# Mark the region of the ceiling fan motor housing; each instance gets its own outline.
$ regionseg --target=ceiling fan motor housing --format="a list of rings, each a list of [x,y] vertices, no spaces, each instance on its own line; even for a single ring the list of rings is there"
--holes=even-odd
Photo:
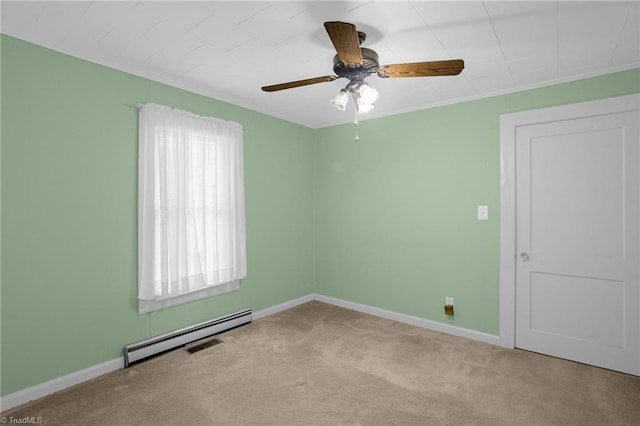
[[[349,80],[362,80],[372,74],[377,73],[379,67],[378,54],[373,50],[366,48],[361,48],[363,60],[363,63],[359,64],[352,64],[343,62],[337,54],[333,60],[333,70],[337,76],[345,78]]]

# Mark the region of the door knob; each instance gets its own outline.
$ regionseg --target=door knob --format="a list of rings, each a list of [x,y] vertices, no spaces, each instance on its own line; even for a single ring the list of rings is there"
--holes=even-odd
[[[527,252],[521,252],[520,255],[522,259],[523,262],[528,262],[530,258]]]

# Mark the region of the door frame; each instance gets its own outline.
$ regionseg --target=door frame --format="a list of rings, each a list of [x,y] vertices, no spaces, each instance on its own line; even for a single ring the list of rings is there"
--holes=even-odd
[[[500,115],[500,264],[499,287],[499,344],[504,347],[515,348],[516,318],[516,263],[517,259],[516,244],[516,185],[515,148],[517,127],[603,115],[620,113],[640,110],[640,93],[591,101],[505,114]]]

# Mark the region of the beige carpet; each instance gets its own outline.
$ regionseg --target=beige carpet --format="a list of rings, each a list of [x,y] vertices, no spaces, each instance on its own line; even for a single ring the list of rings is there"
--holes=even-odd
[[[121,371],[117,371],[7,412],[3,416],[23,417],[41,416],[45,424],[57,425],[90,424],[119,425],[375,425],[640,425],[640,378],[519,350],[510,350],[434,332],[316,302],[311,302],[218,336],[224,342],[192,354],[180,349]]]

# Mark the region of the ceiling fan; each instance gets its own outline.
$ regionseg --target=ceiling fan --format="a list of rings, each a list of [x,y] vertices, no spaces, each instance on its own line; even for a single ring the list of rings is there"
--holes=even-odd
[[[360,46],[366,38],[366,33],[357,30],[354,24],[337,21],[323,23],[337,53],[333,60],[333,70],[336,75],[329,75],[261,87],[264,92],[271,92],[314,84],[333,81],[339,78],[347,78],[349,82],[331,101],[332,105],[341,110],[345,109],[350,93],[356,105],[356,112],[365,112],[373,109],[374,104],[378,97],[377,91],[369,86],[364,79],[375,73],[382,78],[393,78],[443,76],[457,75],[464,69],[464,61],[460,59],[383,65],[379,65],[377,53],[371,49],[365,48]]]

